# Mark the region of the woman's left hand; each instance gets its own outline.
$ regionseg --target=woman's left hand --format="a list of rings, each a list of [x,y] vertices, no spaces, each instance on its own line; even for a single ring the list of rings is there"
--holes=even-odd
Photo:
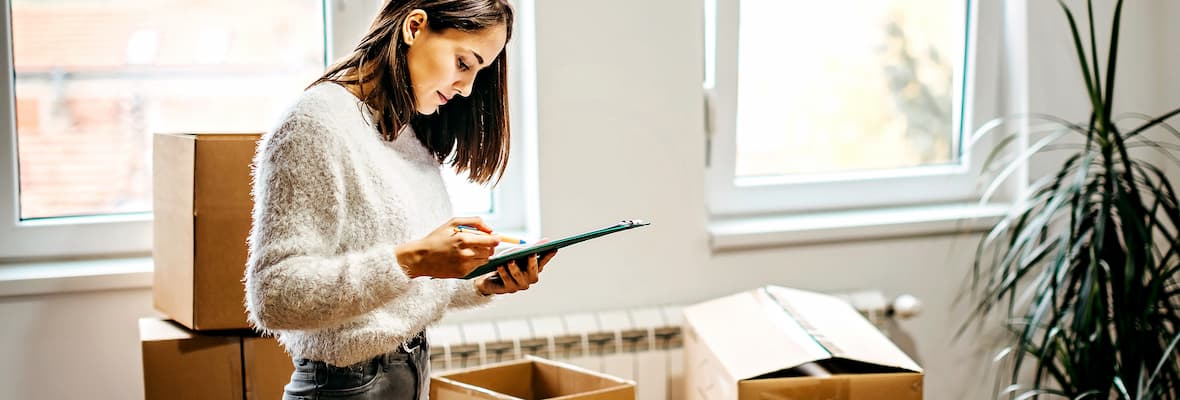
[[[545,265],[556,255],[557,250],[542,253],[540,258],[536,255],[528,256],[527,261],[528,266],[524,269],[518,268],[515,261],[499,267],[496,272],[479,277],[475,283],[477,289],[482,295],[507,294],[528,289],[531,285],[539,282],[539,275],[543,270]],[[490,279],[496,276],[500,279]]]

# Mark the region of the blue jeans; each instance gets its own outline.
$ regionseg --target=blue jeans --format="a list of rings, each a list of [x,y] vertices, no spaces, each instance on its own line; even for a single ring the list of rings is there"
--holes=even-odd
[[[324,362],[298,358],[293,359],[295,370],[290,381],[284,388],[284,400],[427,400],[429,395],[429,347],[422,332],[415,338],[393,351],[347,367],[336,367]]]

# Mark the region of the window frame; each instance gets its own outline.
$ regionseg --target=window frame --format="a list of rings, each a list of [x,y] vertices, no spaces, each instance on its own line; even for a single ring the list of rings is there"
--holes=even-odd
[[[15,113],[15,77],[12,34],[12,0],[4,0],[0,10],[0,94],[0,127],[0,261],[9,261],[151,254],[152,248],[152,213],[113,214],[93,216],[50,218],[22,221],[20,217],[19,167]],[[535,86],[530,79],[535,79],[534,67],[526,63],[532,55],[525,51],[531,48],[531,9],[521,13],[522,7],[531,7],[531,0],[517,5],[516,32],[510,45],[511,104],[514,154],[493,198],[491,214],[481,215],[488,223],[502,231],[522,231],[526,225],[525,210],[525,168],[528,164],[525,141],[531,135],[526,130],[536,128],[529,121],[535,118],[535,105],[528,95]],[[331,54],[349,49],[362,34],[381,5],[381,0],[321,0],[321,7],[324,24],[325,66],[335,59]]]
[[[983,161],[995,142],[990,136],[971,145],[956,139],[953,145],[962,149],[959,165],[941,165],[852,173],[838,173],[795,177],[735,178],[738,50],[740,0],[706,0],[705,19],[715,21],[716,31],[711,33],[707,20],[705,30],[706,52],[715,52],[711,66],[708,53],[705,58],[704,92],[706,112],[706,128],[709,153],[706,174],[707,202],[711,215],[722,218],[911,206],[933,204],[961,203],[978,197],[980,190],[978,183]],[[1004,2],[965,0],[968,18],[966,22],[964,65],[956,71],[955,85],[961,90],[956,100],[954,124],[963,133],[960,138],[969,138],[974,129],[995,116],[1001,110],[1000,63],[989,64],[999,59],[1001,48],[994,40],[978,40],[982,38],[1000,38],[1004,32]]]

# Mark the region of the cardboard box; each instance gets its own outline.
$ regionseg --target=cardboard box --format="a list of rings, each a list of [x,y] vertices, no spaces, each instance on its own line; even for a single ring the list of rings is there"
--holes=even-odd
[[[244,381],[245,400],[277,400],[282,398],[284,387],[290,380],[294,371],[294,366],[291,358],[276,339],[268,337],[242,337],[242,357],[245,372]]]
[[[251,226],[252,207],[250,166],[260,134],[158,134],[153,137],[153,171],[154,247],[153,303],[155,307],[186,327],[196,330],[249,329],[246,318],[243,278],[247,254],[246,240]]]
[[[231,335],[197,335],[169,321],[147,318],[139,320],[144,378],[145,400],[167,399],[238,400],[243,397],[241,351],[241,337]]]
[[[144,378],[145,400],[175,399],[180,400],[268,400],[279,399],[294,370],[293,363],[275,339],[250,336],[225,332],[210,334],[191,331],[172,321],[153,318],[143,318],[139,320]]]
[[[847,303],[831,296],[786,288],[769,286],[697,304],[684,309],[684,341],[688,399],[699,400],[809,399],[852,400],[921,400],[924,375],[922,369]]]
[[[430,396],[431,400],[534,400],[549,399],[572,400],[635,400],[635,382],[528,355],[524,359],[489,365],[463,371],[438,375],[432,378]]]

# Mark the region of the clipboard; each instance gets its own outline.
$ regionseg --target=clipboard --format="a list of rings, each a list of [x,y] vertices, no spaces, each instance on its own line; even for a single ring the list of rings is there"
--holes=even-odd
[[[472,279],[493,272],[499,267],[517,259],[523,260],[528,256],[562,248],[582,242],[614,233],[649,225],[651,223],[641,220],[624,220],[615,224],[605,227],[538,244],[518,248],[490,258],[488,262],[476,268],[462,279]]]

